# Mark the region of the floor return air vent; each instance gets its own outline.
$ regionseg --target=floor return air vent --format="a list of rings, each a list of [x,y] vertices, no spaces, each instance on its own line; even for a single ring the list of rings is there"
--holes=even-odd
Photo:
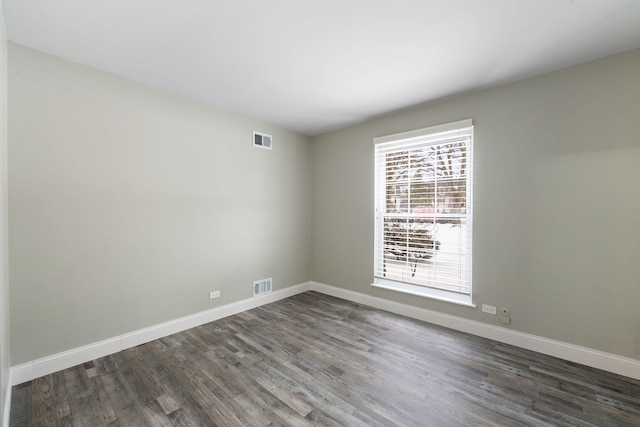
[[[253,286],[253,297],[264,294],[269,293],[272,291],[272,278],[266,278],[268,279],[257,280],[259,281],[254,281]]]

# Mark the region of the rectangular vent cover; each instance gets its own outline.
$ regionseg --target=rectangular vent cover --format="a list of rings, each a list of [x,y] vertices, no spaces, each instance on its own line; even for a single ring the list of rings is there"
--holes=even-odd
[[[266,278],[268,279],[264,279],[253,282],[253,297],[264,294],[269,293],[272,291],[272,278]]]
[[[253,146],[268,149],[272,149],[272,136],[270,135],[254,131],[253,134]]]

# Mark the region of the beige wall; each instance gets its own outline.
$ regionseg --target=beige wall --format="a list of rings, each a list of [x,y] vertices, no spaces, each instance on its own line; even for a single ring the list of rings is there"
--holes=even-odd
[[[9,384],[9,322],[8,286],[7,221],[7,136],[6,104],[7,94],[6,48],[7,44],[3,7],[0,1],[0,424],[5,414],[3,413],[5,398]]]
[[[480,312],[481,303],[509,307],[512,311],[512,329],[640,360],[640,190],[640,136],[640,50],[527,80],[439,102],[315,138],[313,149],[313,249],[312,280],[474,320],[499,325],[496,317]],[[373,138],[468,118],[474,119],[475,129],[473,293],[477,310],[371,287],[373,266]]]
[[[11,363],[18,364],[235,301],[252,297],[252,281],[273,276],[275,290],[310,280],[311,185],[311,138],[213,108],[11,43],[9,47],[9,220],[11,284]],[[275,138],[273,151],[251,147],[252,129],[270,133]],[[208,300],[211,290],[221,290],[220,299]]]

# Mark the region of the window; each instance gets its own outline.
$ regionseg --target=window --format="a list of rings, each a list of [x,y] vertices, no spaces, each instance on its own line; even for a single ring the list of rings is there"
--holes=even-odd
[[[374,286],[430,297],[472,306],[471,295],[471,256],[472,204],[471,195],[473,126],[470,119],[449,124],[374,139],[375,150],[375,235]]]

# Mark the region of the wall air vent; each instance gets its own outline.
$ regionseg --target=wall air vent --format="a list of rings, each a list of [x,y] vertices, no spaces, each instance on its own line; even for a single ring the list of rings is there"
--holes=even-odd
[[[267,149],[272,149],[272,136],[270,135],[254,131],[253,134],[253,146],[255,147],[259,147]]]
[[[258,296],[263,294],[270,293],[272,290],[272,278],[268,278],[266,279],[259,280],[253,282],[253,297]]]

